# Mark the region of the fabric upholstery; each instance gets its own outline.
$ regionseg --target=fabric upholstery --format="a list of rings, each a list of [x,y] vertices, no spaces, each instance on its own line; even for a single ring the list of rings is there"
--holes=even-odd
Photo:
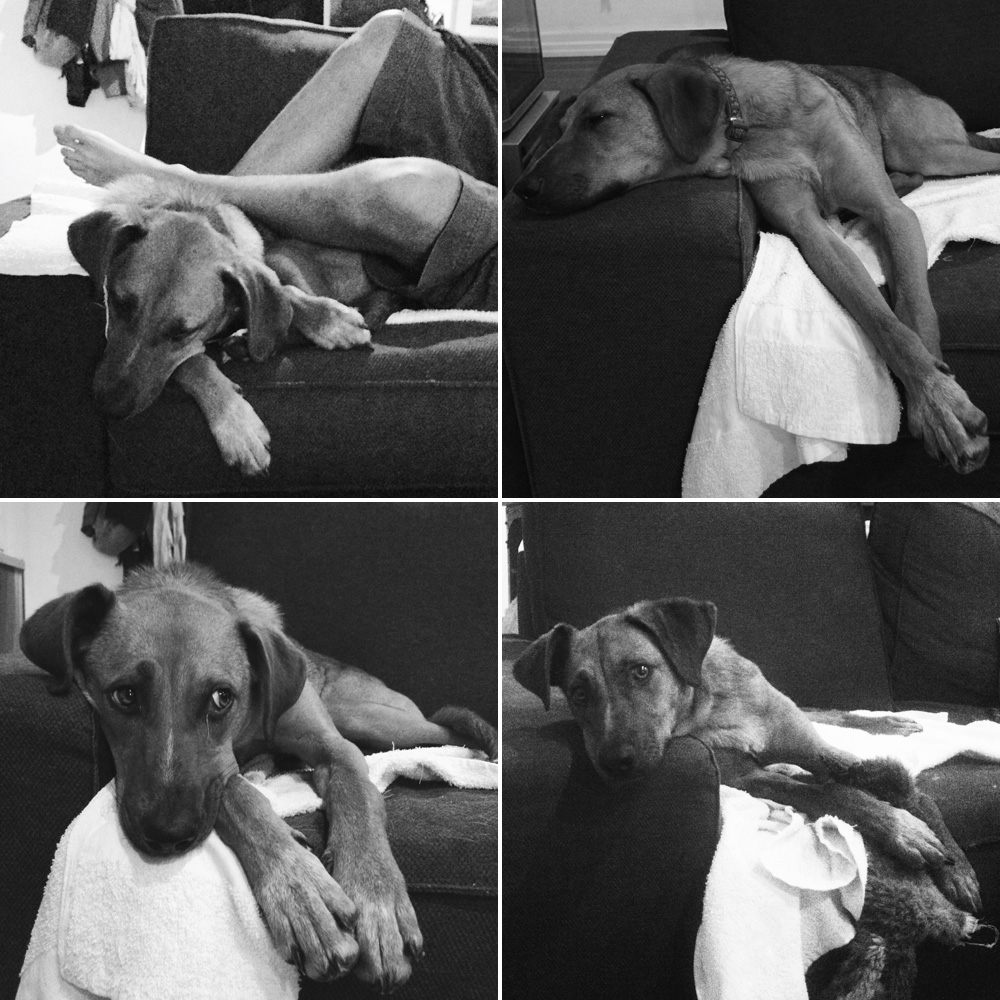
[[[565,996],[589,1000],[612,996],[669,996],[683,1000],[694,997],[692,974],[693,935],[699,923],[704,881],[716,842],[718,823],[717,774],[708,751],[696,740],[675,740],[659,771],[645,782],[612,789],[599,781],[583,754],[579,733],[561,696],[547,714],[538,699],[515,682],[508,665],[503,674],[504,728],[503,768],[504,778],[504,991],[525,1000]],[[525,644],[512,643],[504,658],[511,661]]]
[[[804,3],[793,0],[725,0],[725,17],[735,52],[739,55],[762,60],[781,59],[804,63],[862,65],[893,71],[935,96],[945,99],[960,113],[969,129],[978,130],[1000,126],[1000,83],[995,72],[996,45],[1000,32],[1000,10],[992,0],[955,0],[947,5],[928,0],[907,4],[875,4],[862,0],[842,0],[836,4]]]
[[[882,614],[893,694],[897,699],[963,703],[982,707],[1000,706],[1000,509],[995,503],[986,508],[957,503],[879,503],[875,509],[869,539],[876,584]]]

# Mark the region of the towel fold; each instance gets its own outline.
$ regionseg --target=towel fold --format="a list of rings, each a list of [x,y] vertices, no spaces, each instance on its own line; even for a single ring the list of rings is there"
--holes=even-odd
[[[867,859],[860,834],[848,824],[829,815],[811,824],[790,808],[754,798],[742,791],[723,786],[720,791],[722,829],[706,886],[702,922],[695,946],[695,982],[701,1000],[759,1000],[764,996],[780,1000],[807,1000],[805,972],[815,959],[854,938],[854,922],[861,913],[867,876]]]
[[[860,328],[809,269],[797,248],[786,237],[762,232],[751,277],[723,327],[708,372],[685,462],[681,494],[686,497],[758,497],[776,480],[803,463],[844,460],[848,444],[889,444],[899,433],[900,401],[885,363]],[[919,218],[931,267],[949,241],[979,239],[1000,244],[1000,176],[985,175],[928,182],[902,199]],[[834,218],[827,223],[859,257],[877,285],[886,281],[870,224],[859,219],[845,224]]]
[[[18,1000],[151,1000],[290,1000],[298,995],[298,974],[277,955],[238,859],[214,832],[197,848],[179,858],[157,862],[139,855],[127,840],[119,825],[112,782],[101,790],[73,823],[60,841],[23,965]],[[370,778],[382,793],[396,777],[440,781],[466,788],[498,788],[498,766],[479,752],[460,747],[431,747],[384,752],[367,757]],[[252,784],[269,799],[279,816],[291,816],[323,806],[305,777],[287,774]]]

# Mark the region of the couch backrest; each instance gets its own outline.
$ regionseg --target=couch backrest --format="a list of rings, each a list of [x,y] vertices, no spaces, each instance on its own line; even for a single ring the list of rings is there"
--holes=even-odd
[[[526,503],[523,516],[525,569],[519,588],[520,631],[532,639],[562,620],[580,627],[617,608],[646,597],[685,596],[712,600],[719,608],[718,632],[759,665],[770,681],[803,706],[889,708],[891,703],[879,609],[866,549],[863,517],[858,504],[646,503]]]
[[[784,59],[796,62],[869,66],[892,71],[952,105],[964,120],[967,128],[978,131],[1000,125],[1000,75],[996,70],[1000,22],[1000,5],[994,0],[917,0],[905,4],[854,0],[725,0],[725,15],[734,51],[739,55],[762,60]]]
[[[228,13],[159,18],[154,29],[149,54],[146,152],[165,161],[182,163],[198,172],[227,173],[278,112],[350,34],[352,30],[324,28],[303,23]]]
[[[497,526],[495,505],[470,503],[211,503],[185,503],[189,559],[210,565],[230,583],[263,593],[282,607],[288,632],[305,646],[367,670],[415,700],[426,714],[445,704],[467,705],[495,723],[497,716]]]

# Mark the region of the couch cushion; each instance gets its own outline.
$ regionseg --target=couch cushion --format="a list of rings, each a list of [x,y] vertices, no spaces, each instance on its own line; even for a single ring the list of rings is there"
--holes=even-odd
[[[1000,35],[1000,7],[992,0],[955,0],[947,4],[926,0],[905,4],[872,3],[868,0],[841,0],[837,3],[803,3],[798,0],[725,0],[726,21],[736,54],[762,60],[782,59],[803,63],[863,65],[893,71],[951,104],[964,119],[967,127],[976,131],[1000,125],[1000,79],[995,71],[997,40]]]
[[[1000,505],[981,503],[888,503],[876,505],[869,537],[878,595],[882,613],[893,693],[896,700],[924,700],[984,706],[1000,706],[1000,675],[998,629],[1000,614]]]
[[[387,326],[376,337],[375,350],[325,351],[313,347],[291,348],[267,363],[228,362],[222,370],[239,385],[271,433],[272,464],[268,476],[251,479],[224,465],[200,411],[188,395],[170,386],[150,408],[132,419],[111,423],[110,473],[115,495],[495,496],[497,440],[497,338],[495,324],[468,320]]]
[[[561,620],[581,627],[614,609],[643,598],[679,595],[713,600],[719,608],[718,632],[759,665],[769,680],[801,705],[816,707],[889,707],[890,700],[877,601],[868,561],[860,506],[851,503],[791,504],[532,503],[524,507],[524,544],[527,568],[529,637],[540,634]]]

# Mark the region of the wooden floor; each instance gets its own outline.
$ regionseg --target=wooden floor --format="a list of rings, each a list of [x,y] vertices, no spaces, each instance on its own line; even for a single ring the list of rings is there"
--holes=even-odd
[[[545,90],[559,90],[563,95],[579,93],[587,84],[601,62],[603,56],[565,57],[544,58],[545,80]]]

